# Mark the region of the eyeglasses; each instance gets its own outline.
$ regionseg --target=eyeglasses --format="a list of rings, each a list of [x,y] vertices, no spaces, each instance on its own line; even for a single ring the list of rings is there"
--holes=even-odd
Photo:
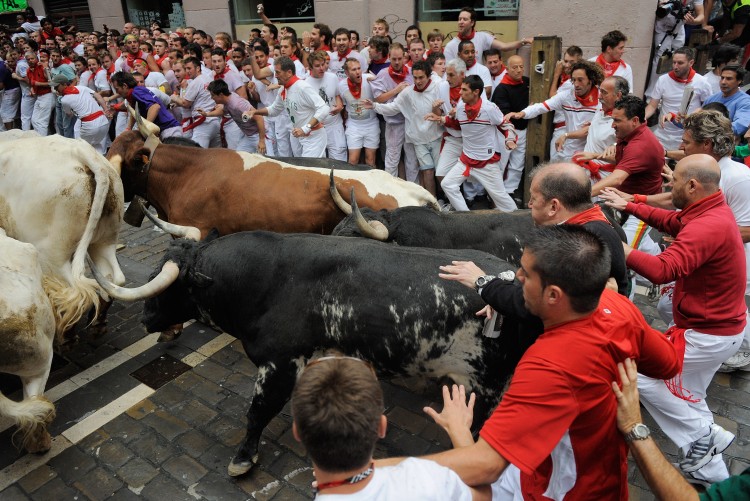
[[[305,370],[313,366],[326,361],[335,360],[350,360],[359,362],[365,364],[367,367],[377,379],[377,375],[375,370],[373,366],[369,361],[363,360],[359,358],[348,356],[325,356],[310,360],[305,367]]]

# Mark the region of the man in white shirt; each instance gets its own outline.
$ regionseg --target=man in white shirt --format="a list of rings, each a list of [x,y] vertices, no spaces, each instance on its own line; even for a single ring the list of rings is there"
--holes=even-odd
[[[515,50],[525,45],[529,45],[533,40],[533,38],[525,38],[521,40],[508,43],[496,40],[493,35],[487,32],[479,32],[475,30],[476,26],[476,12],[473,8],[467,7],[463,7],[459,13],[458,20],[458,34],[446,44],[444,52],[447,61],[458,57],[458,46],[461,41],[468,40],[473,42],[478,53],[482,54],[491,48],[496,48],[502,51],[511,50]]]
[[[465,62],[467,69],[465,75],[467,76],[476,75],[480,77],[484,84],[485,90],[485,95],[488,99],[491,95],[492,87],[492,79],[489,71],[487,67],[478,62],[476,58],[476,50],[472,41],[461,41],[458,46],[459,57]]]
[[[322,51],[315,51],[308,58],[308,63],[310,67],[310,75],[306,81],[310,85],[330,108],[328,116],[324,119],[323,124],[327,137],[327,145],[328,157],[338,160],[347,161],[348,157],[346,138],[341,112],[343,108],[343,101],[339,93],[338,85],[339,81],[335,74],[326,70],[326,53]]]
[[[208,112],[214,109],[216,105],[207,89],[208,84],[212,81],[212,77],[207,77],[201,73],[201,61],[197,58],[192,56],[184,59],[184,67],[187,77],[191,79],[183,97],[172,95],[171,100],[176,105],[190,110],[189,117],[183,119],[183,135],[200,144],[202,148],[221,147],[221,142],[219,132],[220,123],[218,118],[201,116],[197,110],[201,109]]]
[[[334,33],[334,51],[329,52],[330,62],[329,61],[328,71],[334,73],[340,81],[346,79],[346,73],[343,67],[347,59],[351,57],[357,58],[360,62],[362,68],[366,68],[368,63],[365,58],[361,55],[359,51],[350,48],[350,31],[345,28],[339,28]]]
[[[339,92],[344,102],[348,117],[346,125],[346,138],[349,155],[349,163],[356,164],[360,163],[361,149],[365,148],[365,163],[375,168],[376,152],[380,143],[380,126],[375,112],[363,106],[365,100],[373,101],[374,97],[369,80],[362,77],[362,70],[359,61],[353,57],[346,61],[344,68],[347,74],[347,79],[339,83]]]
[[[630,88],[633,89],[633,80],[632,67],[624,62],[622,58],[625,51],[625,44],[628,40],[626,36],[618,30],[614,30],[605,34],[601,41],[601,51],[600,55],[590,58],[589,61],[596,62],[604,71],[604,77],[614,76],[621,76],[627,80]]]

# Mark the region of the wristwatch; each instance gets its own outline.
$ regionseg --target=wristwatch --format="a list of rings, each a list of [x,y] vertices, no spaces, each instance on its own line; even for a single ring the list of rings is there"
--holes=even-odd
[[[480,292],[482,288],[484,288],[488,283],[496,278],[498,278],[492,275],[484,275],[477,278],[474,285],[477,292]]]
[[[648,427],[642,423],[638,423],[633,426],[630,432],[624,435],[625,442],[631,442],[635,440],[643,440],[647,439],[650,435],[650,431]]]

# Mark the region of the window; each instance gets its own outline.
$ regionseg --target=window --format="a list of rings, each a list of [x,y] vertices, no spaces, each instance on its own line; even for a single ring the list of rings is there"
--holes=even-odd
[[[147,27],[154,21],[158,22],[162,28],[170,28],[185,27],[185,22],[184,13],[181,2],[170,0],[125,0],[128,21],[133,23],[138,26]]]
[[[473,7],[477,13],[477,20],[518,19],[519,0],[418,0],[418,19],[421,21],[456,21],[461,8],[468,6]]]
[[[256,7],[260,4],[263,4],[266,16],[275,23],[279,24],[295,22],[315,22],[314,0],[288,0],[281,2],[271,2],[267,0],[234,0],[235,19],[237,24],[262,24]]]

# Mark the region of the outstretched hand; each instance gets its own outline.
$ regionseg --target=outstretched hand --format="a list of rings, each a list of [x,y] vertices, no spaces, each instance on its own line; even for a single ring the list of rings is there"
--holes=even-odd
[[[444,405],[442,411],[439,413],[430,407],[426,407],[422,410],[427,414],[440,426],[448,433],[455,446],[460,446],[471,445],[467,442],[473,442],[470,429],[473,421],[473,410],[476,398],[476,395],[472,392],[467,402],[465,386],[454,384],[451,389],[446,385],[443,386],[443,397]]]

